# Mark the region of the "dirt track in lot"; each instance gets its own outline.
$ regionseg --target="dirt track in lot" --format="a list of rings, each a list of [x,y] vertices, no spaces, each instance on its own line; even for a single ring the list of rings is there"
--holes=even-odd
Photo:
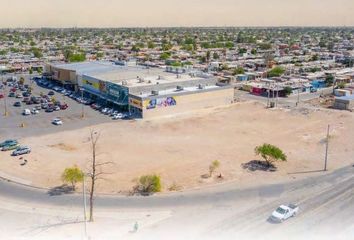
[[[216,179],[203,180],[200,176],[208,172],[208,165],[216,159],[222,163],[216,174],[222,173],[224,181],[235,180],[237,184],[252,185],[258,182],[275,182],[279,180],[290,180],[317,173],[305,173],[322,169],[325,149],[324,140],[326,134],[327,124],[331,124],[331,135],[329,153],[329,168],[334,169],[352,163],[354,154],[354,117],[352,113],[333,110],[318,110],[296,109],[290,110],[278,109],[266,110],[262,104],[251,102],[246,102],[219,109],[210,109],[189,115],[146,121],[122,121],[97,125],[92,127],[21,139],[21,143],[32,147],[32,153],[24,157],[28,160],[27,166],[20,166],[18,158],[9,157],[9,152],[0,152],[0,170],[10,175],[31,181],[33,185],[48,187],[61,185],[61,174],[66,167],[77,165],[88,171],[90,158],[90,148],[89,135],[91,129],[101,133],[98,148],[98,160],[102,162],[111,161],[115,164],[104,166],[102,170],[108,173],[98,186],[99,192],[112,193],[130,191],[134,184],[134,179],[143,174],[155,173],[161,175],[165,191],[172,185],[184,188],[192,188],[220,181]],[[259,158],[254,155],[254,147],[263,143],[270,143],[278,146],[284,150],[288,156],[288,163],[277,163],[278,171],[273,173],[261,172],[250,172],[242,168],[241,164]]]

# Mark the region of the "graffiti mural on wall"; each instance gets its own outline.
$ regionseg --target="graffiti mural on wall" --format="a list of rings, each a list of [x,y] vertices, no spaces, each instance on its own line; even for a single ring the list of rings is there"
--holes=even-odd
[[[177,105],[177,102],[175,98],[173,97],[169,97],[165,98],[160,98],[156,99],[148,100],[146,105],[146,109],[153,109],[159,107],[164,107],[173,106]]]

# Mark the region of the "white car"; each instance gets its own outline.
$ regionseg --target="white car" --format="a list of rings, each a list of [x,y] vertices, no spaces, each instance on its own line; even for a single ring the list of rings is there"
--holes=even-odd
[[[289,219],[287,218],[293,217],[298,213],[299,209],[299,208],[297,205],[293,204],[289,204],[287,205],[283,205],[279,206],[275,211],[274,210],[270,218],[272,221],[279,222],[284,222],[282,221]]]
[[[30,115],[31,115],[31,111],[28,109],[24,109],[22,114],[25,116]]]
[[[119,114],[115,114],[112,118],[112,120],[116,120],[121,119],[125,116],[121,113],[117,113]]]
[[[52,120],[52,124],[57,125],[62,125],[63,123],[61,119],[57,118],[56,118]]]
[[[34,107],[31,111],[32,114],[34,115],[39,114],[39,111],[35,108]]]

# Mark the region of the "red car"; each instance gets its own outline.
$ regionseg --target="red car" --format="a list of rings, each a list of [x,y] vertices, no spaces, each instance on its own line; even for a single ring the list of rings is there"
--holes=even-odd
[[[60,107],[61,110],[65,110],[69,107],[68,106],[67,104],[64,104],[60,105]]]
[[[0,99],[4,98],[4,95],[2,94],[0,94]]]

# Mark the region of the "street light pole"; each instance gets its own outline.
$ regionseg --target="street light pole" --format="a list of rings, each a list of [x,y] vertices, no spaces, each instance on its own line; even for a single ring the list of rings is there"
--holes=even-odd
[[[6,86],[4,80],[3,82],[3,78],[2,76],[3,89],[4,87],[3,91],[4,97],[3,95],[4,101],[4,115],[5,117],[8,116],[7,105],[7,84]]]
[[[87,238],[87,224],[86,209],[86,194],[85,179],[85,175],[84,173],[83,180],[83,197],[84,213],[84,239],[86,240]]]
[[[327,131],[326,144],[325,159],[324,167],[324,171],[327,171],[327,165],[328,157],[328,153],[329,137],[330,125],[328,125]]]
[[[84,105],[85,104],[81,103],[82,107],[81,118],[83,119],[85,115],[84,114]],[[83,88],[79,89],[81,90],[81,101],[83,98]]]

